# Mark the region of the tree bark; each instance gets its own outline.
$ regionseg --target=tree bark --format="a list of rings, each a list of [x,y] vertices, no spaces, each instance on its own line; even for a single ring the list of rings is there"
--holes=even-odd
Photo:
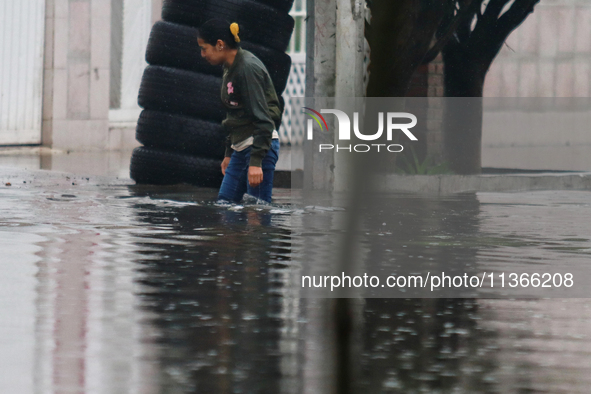
[[[468,18],[458,27],[455,37],[446,44],[443,50],[445,97],[457,97],[462,99],[448,99],[445,104],[446,108],[443,119],[443,149],[445,158],[453,171],[459,174],[481,174],[481,151],[483,110],[482,98],[485,78],[490,66],[502,47],[509,34],[521,24],[533,10],[539,0],[515,0],[506,12],[501,13],[510,0],[489,0],[483,13],[479,9]],[[472,28],[472,22],[476,16],[476,24]],[[480,5],[484,0],[479,0]]]
[[[371,6],[372,16],[371,23],[367,28],[366,35],[371,49],[368,87],[366,93],[366,97],[391,97],[402,98],[406,96],[413,74],[422,63],[438,28],[449,7],[449,2],[445,0],[373,0]],[[378,126],[378,112],[402,112],[404,107],[404,101],[391,101],[389,105],[382,106],[382,101],[375,100],[371,107],[366,108],[366,115],[364,125],[364,130],[377,130]],[[371,163],[364,164],[375,172],[394,173],[397,155],[383,150],[366,159]],[[398,140],[386,141],[385,132],[382,138],[374,142],[378,144],[396,144]],[[393,109],[391,102],[397,103]]]
[[[423,59],[445,13],[447,2],[442,0],[373,0],[371,5],[372,17],[367,37],[371,49],[370,62],[370,74],[366,97],[405,97],[412,75]]]
[[[449,163],[451,170],[459,174],[481,174],[481,150],[483,111],[482,103],[483,89],[487,66],[472,58],[469,53],[459,46],[453,48],[446,50],[443,57],[445,66],[444,79],[444,89],[446,100],[443,121],[443,143],[445,160]]]

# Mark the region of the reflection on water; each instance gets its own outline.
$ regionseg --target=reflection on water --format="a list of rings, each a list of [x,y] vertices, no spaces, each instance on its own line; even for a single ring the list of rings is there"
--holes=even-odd
[[[0,351],[9,357],[0,358],[0,393],[329,393],[334,382],[331,338],[327,318],[330,301],[301,298],[300,277],[312,260],[322,262],[324,241],[345,213],[327,200],[323,208],[294,205],[256,206],[215,206],[215,190],[180,187],[162,188],[74,186],[70,189],[25,186],[0,188]],[[591,309],[584,300],[398,299],[372,298],[358,303],[354,351],[356,393],[457,393],[588,392],[591,360]],[[380,234],[364,238],[365,257],[380,262],[378,269],[459,261],[479,266],[512,264],[527,265],[569,259],[588,259],[591,250],[588,193],[573,192],[557,193],[532,193],[463,195],[451,198],[431,198],[402,195],[388,196],[383,203],[392,205]]]
[[[155,210],[152,204],[135,204],[139,223],[143,228],[160,228],[157,239],[153,234],[142,235],[138,242],[144,250],[137,260],[138,282],[145,286],[140,295],[142,307],[154,313],[153,323],[160,333],[157,343],[165,349],[160,358],[162,389],[166,392],[250,392],[281,393],[282,362],[295,356],[284,354],[282,347],[289,346],[283,330],[297,324],[297,309],[286,309],[283,285],[283,272],[289,264],[290,238],[290,215],[271,214],[268,209],[232,209],[192,205]]]

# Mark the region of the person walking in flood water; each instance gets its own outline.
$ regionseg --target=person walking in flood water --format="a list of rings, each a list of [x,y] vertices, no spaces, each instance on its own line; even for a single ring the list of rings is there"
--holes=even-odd
[[[282,110],[272,81],[264,64],[252,53],[240,48],[239,25],[218,19],[211,19],[199,27],[198,40],[202,57],[212,65],[223,65],[223,80],[221,92],[221,99],[227,111],[226,119],[221,123],[229,134],[226,140],[225,157],[220,167],[224,176],[217,200],[239,203],[245,193],[270,203],[272,194],[273,178],[279,152],[278,128],[281,122]]]

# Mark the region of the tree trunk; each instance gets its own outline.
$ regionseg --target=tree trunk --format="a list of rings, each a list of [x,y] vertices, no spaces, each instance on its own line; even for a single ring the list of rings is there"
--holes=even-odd
[[[443,123],[443,144],[445,159],[449,164],[452,171],[458,174],[481,174],[481,152],[483,111],[482,99],[485,76],[488,68],[476,59],[473,59],[459,47],[444,51],[445,70],[444,74],[445,94],[446,99]]]
[[[483,13],[481,8],[470,18],[466,18],[459,25],[454,34],[454,38],[445,45],[442,52],[445,65],[444,73],[446,104],[446,110],[444,114],[443,139],[445,159],[449,162],[452,170],[460,174],[481,174],[481,151],[483,108],[482,100],[485,77],[490,66],[502,47],[509,34],[517,28],[532,12],[539,0],[514,0],[512,4],[509,0],[489,0]],[[486,1],[478,0],[476,4],[481,6]],[[473,27],[474,18],[476,18],[476,23]]]
[[[370,28],[366,35],[371,48],[370,63],[370,73],[366,97],[404,97],[408,88],[413,73],[420,64],[428,50],[435,33],[444,15],[446,8],[445,2],[438,0],[373,0],[371,8],[372,16]]]
[[[422,62],[434,37],[435,33],[443,18],[448,6],[446,2],[441,0],[373,0],[371,7],[372,14],[371,23],[366,34],[371,49],[370,60],[370,72],[366,97],[381,97],[402,98],[406,96],[413,74]],[[367,109],[365,125],[364,130],[377,130],[377,113],[382,112],[403,112],[404,106],[404,101],[393,100],[396,104],[392,106],[392,101],[385,104],[381,101],[372,101],[372,107]],[[394,173],[398,154],[388,152],[383,149],[378,153],[373,154],[367,159],[373,163],[365,163],[376,172],[387,173]],[[385,141],[385,134],[382,139],[373,142],[380,144],[396,144],[398,140],[390,141]]]

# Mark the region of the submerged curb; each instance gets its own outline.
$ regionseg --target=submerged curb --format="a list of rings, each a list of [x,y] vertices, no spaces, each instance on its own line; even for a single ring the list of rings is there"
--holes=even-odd
[[[570,172],[568,173],[511,174],[469,175],[380,175],[373,178],[373,190],[380,192],[403,192],[434,195],[447,195],[472,192],[514,192],[556,190],[591,190],[591,172],[576,173]],[[276,171],[276,178],[275,187],[299,189],[303,183],[303,171]]]
[[[559,174],[561,173],[478,175],[382,175],[373,179],[373,190],[380,192],[402,192],[433,195],[447,195],[472,192],[514,192],[556,190],[564,190],[591,191],[591,172]],[[113,186],[130,185],[136,184],[132,179],[120,178],[109,176],[87,176],[50,170],[30,170],[14,167],[0,167],[0,187],[45,186],[49,185],[56,186],[107,185]],[[280,171],[275,171],[274,188],[299,189],[303,182],[303,171]]]
[[[550,173],[532,174],[466,175],[388,175],[373,179],[374,189],[383,192],[411,192],[415,193],[444,195],[471,192],[513,192],[555,190],[591,190],[591,172],[562,174]]]
[[[13,187],[22,187],[33,186],[37,187],[44,186],[60,186],[65,187],[91,185],[92,186],[116,186],[135,185],[134,181],[130,179],[121,178],[110,176],[105,176],[83,175],[51,170],[31,170],[14,167],[6,167],[0,166],[0,188]]]

